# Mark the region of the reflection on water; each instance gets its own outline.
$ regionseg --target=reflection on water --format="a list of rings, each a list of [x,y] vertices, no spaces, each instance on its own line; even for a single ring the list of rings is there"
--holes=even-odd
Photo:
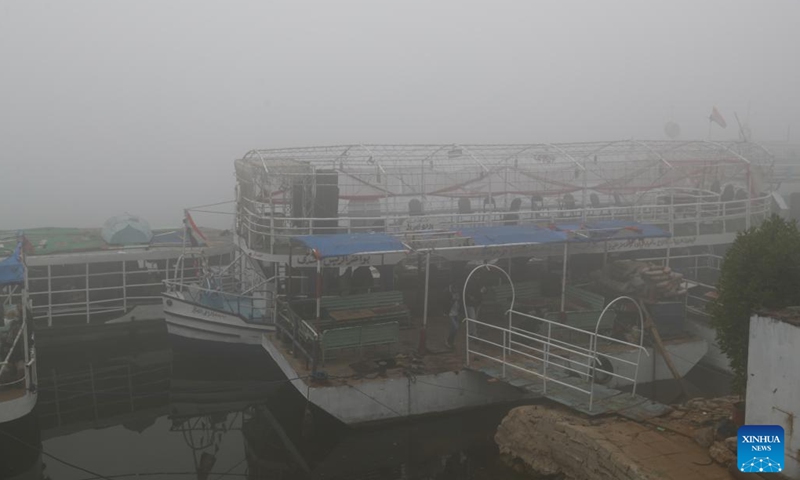
[[[329,479],[490,479],[518,477],[499,463],[492,437],[506,410],[498,409],[433,417],[364,430],[349,430],[310,406],[281,377],[263,351],[170,344],[164,331],[130,338],[109,348],[108,344],[61,342],[58,347],[40,346],[40,397],[36,412],[2,428],[0,448],[0,477],[62,480],[94,478],[94,474],[116,479],[135,478],[212,479],[224,478],[271,479],[317,478]],[[68,462],[86,471],[62,463],[52,457]]]

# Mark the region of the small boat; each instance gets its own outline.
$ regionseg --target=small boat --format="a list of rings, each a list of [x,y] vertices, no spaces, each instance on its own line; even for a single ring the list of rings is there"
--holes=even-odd
[[[190,260],[183,256],[178,260],[175,278],[165,281],[166,291],[162,294],[163,308],[169,334],[175,336],[193,340],[233,344],[260,345],[262,334],[274,330],[269,285],[269,281],[247,280],[247,278],[254,278],[251,271],[246,268],[246,259],[239,254],[231,264],[221,269],[211,269],[201,258],[202,272],[198,281],[187,281],[179,277],[179,272],[183,272],[183,262]]]
[[[23,247],[26,243],[24,237],[20,237],[13,252],[6,258],[0,262],[0,290],[2,297],[3,322],[0,326],[0,423],[10,422],[26,415],[32,411],[37,401],[37,389],[36,356],[32,329],[29,324],[32,320],[30,315],[31,307],[28,297],[28,287],[27,270],[24,259]]]

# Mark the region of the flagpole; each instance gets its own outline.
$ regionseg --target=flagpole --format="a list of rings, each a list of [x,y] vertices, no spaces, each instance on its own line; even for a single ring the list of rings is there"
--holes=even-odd
[[[176,265],[175,280],[177,281],[177,269],[180,265],[181,271],[181,284],[183,284],[184,279],[183,277],[185,260],[185,256],[186,238],[188,233],[187,210],[184,209],[184,217],[182,223],[183,227],[182,244],[182,253],[180,257],[180,261]]]
[[[708,130],[708,134],[707,138],[710,142],[711,138],[711,135],[712,119],[713,118],[709,117]]]

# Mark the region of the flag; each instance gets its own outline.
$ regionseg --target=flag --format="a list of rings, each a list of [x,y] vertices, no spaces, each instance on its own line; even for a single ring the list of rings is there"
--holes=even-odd
[[[18,237],[22,245],[22,250],[24,254],[29,255],[34,254],[35,250],[34,246],[23,232],[19,232]]]
[[[709,121],[712,122],[712,121],[716,123],[722,127],[722,128],[726,128],[727,124],[725,120],[719,112],[715,106],[714,108],[713,106],[711,115],[709,117]]]
[[[192,247],[196,247],[206,245],[206,239],[193,220],[188,210],[185,210],[184,226],[185,228],[184,234],[186,239]]]

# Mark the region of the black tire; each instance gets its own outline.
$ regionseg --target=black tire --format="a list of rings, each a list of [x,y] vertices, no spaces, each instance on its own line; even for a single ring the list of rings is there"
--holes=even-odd
[[[607,357],[603,356],[598,356],[597,360],[595,360],[594,371],[594,380],[596,384],[604,385],[610,382],[613,376],[610,374],[614,372],[613,365]]]

